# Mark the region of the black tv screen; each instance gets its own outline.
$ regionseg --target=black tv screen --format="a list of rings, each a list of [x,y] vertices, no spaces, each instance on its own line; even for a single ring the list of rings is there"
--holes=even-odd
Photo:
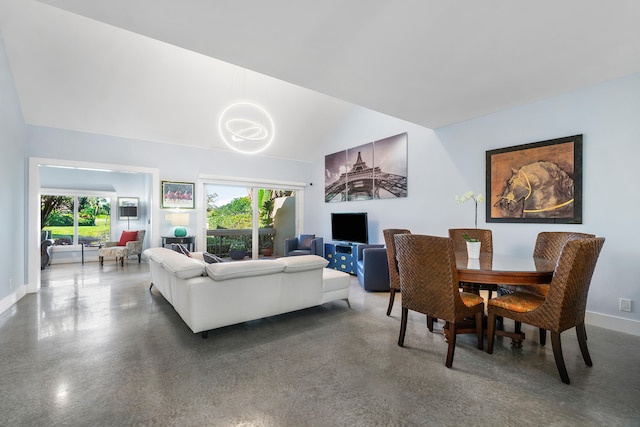
[[[359,213],[332,213],[331,218],[332,240],[351,243],[368,243],[368,229],[367,212],[361,212]]]

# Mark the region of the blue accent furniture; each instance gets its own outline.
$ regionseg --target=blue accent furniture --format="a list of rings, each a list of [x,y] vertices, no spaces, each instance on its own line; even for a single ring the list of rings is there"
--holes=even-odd
[[[365,291],[390,291],[390,286],[389,269],[388,265],[387,254],[385,246],[381,244],[357,244],[357,258],[356,269],[358,280]]]
[[[284,256],[310,255],[316,255],[324,257],[324,245],[322,237],[317,237],[313,234],[302,234],[295,238],[289,238],[284,240]]]

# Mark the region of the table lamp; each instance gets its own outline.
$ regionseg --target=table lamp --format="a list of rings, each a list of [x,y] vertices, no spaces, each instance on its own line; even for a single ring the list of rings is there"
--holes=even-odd
[[[187,230],[185,226],[189,225],[189,213],[175,213],[171,215],[171,221],[172,225],[176,227],[174,231],[175,237],[183,237],[187,236]]]

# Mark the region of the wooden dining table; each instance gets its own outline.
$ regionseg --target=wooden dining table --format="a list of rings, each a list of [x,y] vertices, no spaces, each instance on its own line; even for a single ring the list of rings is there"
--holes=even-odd
[[[547,259],[524,256],[489,254],[482,253],[479,259],[469,259],[466,252],[455,252],[456,262],[459,282],[463,282],[490,285],[532,285],[547,284],[551,282],[556,263]]]
[[[552,279],[556,263],[547,259],[528,256],[505,255],[481,253],[479,259],[469,259],[466,252],[455,252],[456,262],[459,283],[463,282],[471,284],[480,284],[489,289],[495,290],[502,285],[518,285],[527,286],[545,284],[549,284]],[[497,335],[511,337],[513,347],[518,348],[522,346],[525,335],[517,326],[515,332],[506,332],[501,326],[495,331]]]

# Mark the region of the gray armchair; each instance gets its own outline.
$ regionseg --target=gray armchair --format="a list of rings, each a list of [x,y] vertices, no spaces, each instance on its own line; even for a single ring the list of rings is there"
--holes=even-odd
[[[284,244],[284,257],[288,256],[307,255],[312,254],[324,257],[324,245],[322,237],[317,237],[313,234],[302,234],[297,237],[285,239]]]
[[[52,235],[51,231],[47,230],[41,230],[41,270],[43,270],[50,265],[51,259],[51,248],[55,242],[52,239]]]
[[[385,246],[381,244],[359,244],[357,247],[357,256],[356,271],[359,282],[365,291],[389,291],[390,287],[389,266],[388,268],[387,252]]]

